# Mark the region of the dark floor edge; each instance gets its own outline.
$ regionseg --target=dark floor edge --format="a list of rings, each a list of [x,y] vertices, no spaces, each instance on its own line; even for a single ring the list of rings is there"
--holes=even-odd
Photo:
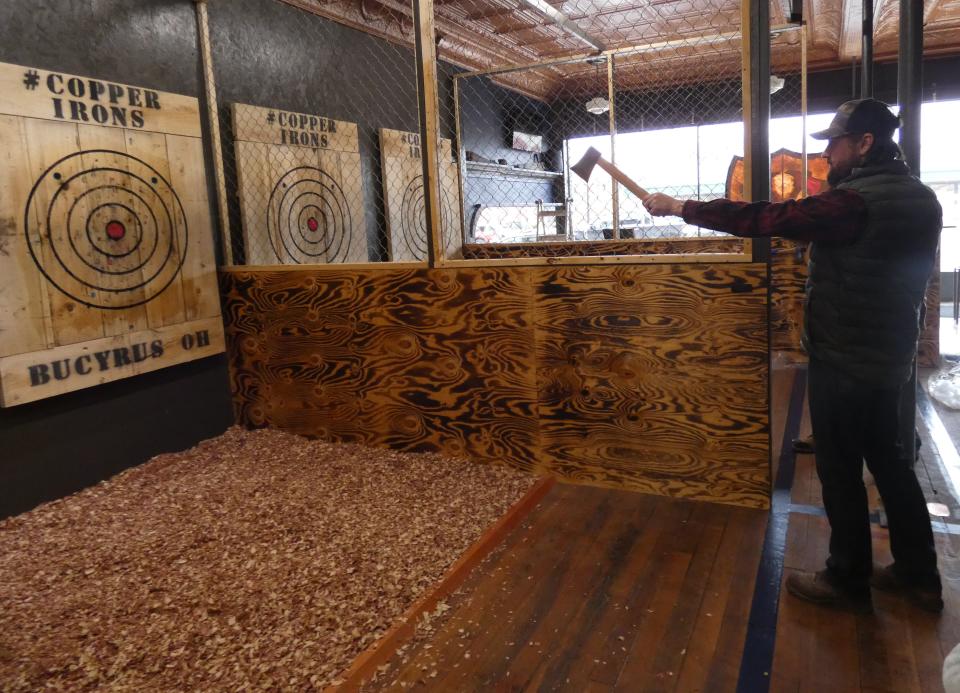
[[[802,416],[806,382],[806,368],[798,368],[795,373],[779,459],[778,469],[772,493],[771,506],[760,562],[758,568],[736,691],[747,693],[761,693],[769,690],[775,645],[778,610],[791,503],[790,498],[795,468],[792,440],[797,436]]]

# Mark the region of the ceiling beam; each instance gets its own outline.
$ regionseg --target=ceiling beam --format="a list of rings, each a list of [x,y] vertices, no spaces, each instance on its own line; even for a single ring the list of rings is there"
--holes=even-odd
[[[563,13],[556,9],[545,0],[520,0],[524,5],[534,8],[543,14],[567,32],[572,34],[588,45],[598,51],[605,51],[605,46],[596,38],[592,36],[572,20]]]

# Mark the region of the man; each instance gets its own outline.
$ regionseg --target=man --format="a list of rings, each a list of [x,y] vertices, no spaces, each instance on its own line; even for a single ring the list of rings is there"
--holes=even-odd
[[[650,214],[682,216],[685,222],[745,237],[775,236],[812,242],[806,291],[803,343],[809,356],[809,400],[817,469],[832,537],[825,570],[814,574],[794,573],[787,580],[788,592],[804,600],[861,612],[872,611],[870,587],[900,592],[926,610],[941,611],[943,601],[931,526],[922,491],[907,459],[898,452],[898,404],[901,388],[909,380],[920,330],[920,312],[926,284],[933,269],[943,214],[933,192],[911,175],[892,136],[900,123],[884,104],[871,98],[843,103],[828,128],[811,136],[829,141],[823,155],[829,162],[829,190],[806,198],[782,202],[680,201],[657,192],[643,201]],[[867,496],[861,473],[864,459],[874,477],[888,515],[893,565],[873,569]]]

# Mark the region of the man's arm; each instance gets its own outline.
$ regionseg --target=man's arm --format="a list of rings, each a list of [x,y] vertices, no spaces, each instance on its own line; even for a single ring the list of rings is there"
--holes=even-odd
[[[866,207],[862,197],[851,190],[833,190],[813,196],[779,203],[763,202],[737,202],[721,199],[704,202],[690,200],[683,202],[662,193],[653,193],[643,202],[648,211],[655,216],[681,216],[687,223],[744,237],[766,237],[775,236],[804,241],[824,241],[843,242],[855,238],[863,228],[866,220]]]

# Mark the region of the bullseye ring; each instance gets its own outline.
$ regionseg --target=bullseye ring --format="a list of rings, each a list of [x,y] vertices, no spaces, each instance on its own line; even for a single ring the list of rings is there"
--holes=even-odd
[[[427,233],[424,189],[422,176],[416,176],[410,180],[404,192],[401,206],[402,240],[408,252],[417,260],[425,260],[427,253]],[[453,235],[450,231],[453,216],[446,191],[441,188],[441,228],[445,249],[449,250],[452,245]]]
[[[348,203],[339,182],[320,168],[309,166],[302,166],[287,171],[277,182],[270,196],[267,212],[268,235],[275,255],[281,262],[310,263],[343,262],[348,256],[353,225]]]
[[[24,226],[32,259],[46,279],[69,298],[93,308],[124,309],[146,303],[166,289],[178,276],[187,252],[188,232],[185,212],[176,192],[160,172],[138,158],[113,150],[88,150],[66,156],[51,165],[33,184],[24,211]]]
[[[105,230],[108,237],[113,240],[121,240],[126,234],[126,228],[122,222],[114,220],[108,223]]]

